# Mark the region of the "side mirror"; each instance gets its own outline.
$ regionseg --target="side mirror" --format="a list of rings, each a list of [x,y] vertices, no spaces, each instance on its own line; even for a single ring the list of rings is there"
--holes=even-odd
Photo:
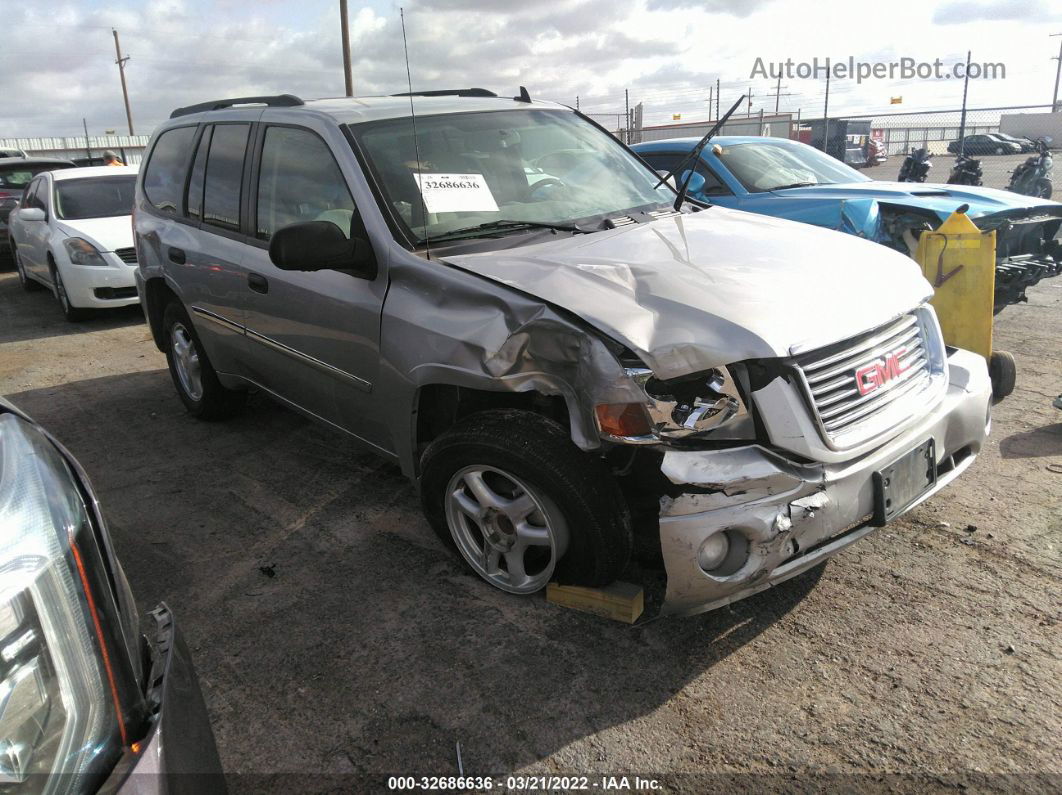
[[[693,171],[691,176],[691,170],[687,170],[682,172],[678,179],[678,184],[682,186],[689,177],[689,186],[687,190],[688,194],[697,194],[702,193],[706,183],[705,177],[701,174]]]
[[[37,207],[27,207],[19,210],[19,216],[21,220],[29,222],[38,222],[47,220],[45,211]]]
[[[271,238],[269,249],[270,260],[281,270],[300,271],[337,270],[354,272],[357,276],[368,279],[374,278],[377,272],[377,263],[374,251],[368,241],[360,238],[347,238],[339,226],[329,221],[313,221],[288,225],[276,231]]]

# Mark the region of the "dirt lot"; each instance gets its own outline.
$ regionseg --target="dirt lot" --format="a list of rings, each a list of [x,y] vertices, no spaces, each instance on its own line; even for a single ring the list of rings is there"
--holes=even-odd
[[[236,791],[319,789],[385,791],[387,775],[454,775],[459,741],[466,774],[556,773],[654,776],[667,791],[845,789],[1057,791],[1062,784],[1062,671],[1058,630],[1062,539],[1062,413],[1050,404],[1062,388],[1062,277],[1031,290],[1029,305],[1008,308],[997,320],[997,346],[1017,354],[1018,392],[998,406],[988,450],[957,485],[807,576],[726,609],[694,618],[662,620],[631,628],[490,589],[444,550],[422,521],[412,489],[394,468],[358,451],[352,443],[256,396],[244,416],[225,424],[201,424],[187,417],[136,309],[68,325],[47,293],[22,293],[12,272],[0,273],[0,390],[44,424],[74,452],[94,479],[129,578],[144,610],[163,599],[173,607],[194,652],[222,757]]]

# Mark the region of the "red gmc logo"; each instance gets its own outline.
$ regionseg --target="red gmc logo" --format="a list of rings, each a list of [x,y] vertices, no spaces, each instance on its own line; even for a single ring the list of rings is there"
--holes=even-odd
[[[908,368],[899,360],[907,351],[906,347],[901,347],[886,354],[882,357],[857,369],[855,375],[858,390],[861,395],[865,396],[876,391],[900,376]]]

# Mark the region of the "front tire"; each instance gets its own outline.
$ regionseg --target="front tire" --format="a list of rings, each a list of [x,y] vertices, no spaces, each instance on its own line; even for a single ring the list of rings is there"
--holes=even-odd
[[[58,268],[53,261],[51,264],[51,271],[54,287],[54,294],[59,303],[66,320],[70,322],[79,322],[85,320],[90,315],[90,311],[73,306],[68,295],[60,273]]]
[[[1039,198],[1050,199],[1052,195],[1053,189],[1051,181],[1045,177],[1037,181],[1033,194]]]
[[[562,425],[539,415],[519,410],[492,410],[469,416],[431,443],[422,456],[420,488],[423,511],[435,532],[449,547],[455,547],[473,571],[495,587],[511,593],[528,594],[541,590],[550,581],[590,586],[606,585],[620,575],[629,560],[633,544],[630,516],[624,497],[604,462],[577,449]]]
[[[241,410],[246,400],[246,391],[226,389],[220,382],[183,306],[177,301],[171,301],[164,310],[163,325],[166,357],[172,379],[179,396],[189,413],[198,419],[210,421],[228,418]]]

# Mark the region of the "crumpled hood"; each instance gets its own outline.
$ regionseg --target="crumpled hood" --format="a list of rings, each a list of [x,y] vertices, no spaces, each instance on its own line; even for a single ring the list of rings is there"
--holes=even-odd
[[[500,251],[442,257],[440,261],[518,289],[574,313],[634,351],[659,377],[669,378],[750,358],[785,356],[846,338],[881,324],[923,303],[933,292],[913,260],[876,243],[803,224],[717,207],[700,212]]]
[[[925,183],[869,181],[805,187],[774,191],[775,196],[791,199],[836,201],[870,199],[891,204],[931,210],[944,220],[960,205],[969,204],[967,215],[972,219],[1004,211],[1040,209],[1053,214],[1062,213],[1062,203],[986,187]]]
[[[69,220],[58,220],[58,225],[68,236],[85,238],[101,251],[112,251],[122,248],[128,248],[133,246],[131,216],[121,216],[89,219]]]

